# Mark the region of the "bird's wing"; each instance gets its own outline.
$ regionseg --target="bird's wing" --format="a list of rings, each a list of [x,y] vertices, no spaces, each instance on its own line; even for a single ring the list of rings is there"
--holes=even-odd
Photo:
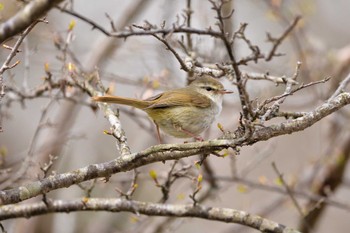
[[[188,89],[184,88],[183,89],[179,89],[165,92],[152,97],[151,98],[145,100],[155,102],[146,108],[146,109],[155,108],[163,108],[179,106],[194,106],[198,107],[203,108],[209,107],[211,104],[211,100],[207,97],[197,92],[193,91],[194,92],[189,92]]]

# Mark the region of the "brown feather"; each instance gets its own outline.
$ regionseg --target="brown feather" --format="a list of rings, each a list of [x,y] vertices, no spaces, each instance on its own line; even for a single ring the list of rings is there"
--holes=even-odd
[[[192,87],[186,87],[188,88],[184,88],[168,91],[163,93],[146,100],[150,100],[154,103],[149,106],[145,109],[166,108],[166,107],[185,106],[194,106],[198,107],[203,108],[209,107],[211,105],[211,101],[209,98],[203,97],[203,95],[193,91],[188,90]]]
[[[93,101],[102,102],[119,104],[124,105],[132,106],[140,109],[144,109],[150,106],[153,102],[151,101],[145,101],[132,98],[121,97],[109,95],[104,95],[106,96],[96,96],[92,97],[92,99]]]

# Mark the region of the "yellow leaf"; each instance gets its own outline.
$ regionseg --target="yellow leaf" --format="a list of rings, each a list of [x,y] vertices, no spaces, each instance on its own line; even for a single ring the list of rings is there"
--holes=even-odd
[[[343,154],[341,154],[337,156],[337,160],[336,161],[338,165],[343,165],[346,161],[346,156]]]
[[[224,157],[228,156],[229,155],[230,155],[229,151],[227,149],[223,149],[221,152],[221,156]]]
[[[0,155],[1,157],[5,157],[7,155],[8,151],[6,146],[1,146],[0,149]]]
[[[104,130],[103,133],[107,135],[108,135],[112,134],[107,130]]]
[[[275,182],[275,184],[279,185],[277,186],[282,186],[283,184],[282,179],[280,178],[276,178],[274,182]]]
[[[69,62],[67,66],[68,67],[68,71],[71,72],[73,72],[75,69],[75,65],[73,63]]]
[[[158,80],[154,80],[152,83],[152,88],[154,89],[158,89],[160,86],[160,82]]]
[[[197,178],[197,182],[200,183],[202,182],[203,178],[202,174],[199,174]]]
[[[185,195],[184,193],[181,193],[177,195],[177,200],[184,200],[186,196]]]
[[[130,222],[133,223],[137,223],[139,220],[139,218],[135,216],[131,216],[130,218]]]
[[[4,6],[1,2],[0,4],[0,10],[3,10],[4,8]]]
[[[197,169],[200,169],[201,168],[200,161],[196,161],[194,164]]]
[[[150,170],[149,174],[151,178],[155,180],[156,178],[157,180],[157,175],[156,171],[152,169],[153,170]]]
[[[89,199],[88,197],[83,197],[82,201],[83,203],[87,203]]]
[[[44,69],[46,73],[49,73],[50,71],[50,67],[48,62],[47,61],[44,65]]]
[[[249,190],[248,189],[245,185],[240,184],[242,185],[238,185],[237,187],[237,191],[241,193],[245,193]]]
[[[76,24],[76,21],[73,19],[72,19],[69,24],[68,29],[70,31],[72,31],[74,28]]]
[[[224,128],[223,128],[222,124],[218,123],[217,126],[222,132],[224,132]]]

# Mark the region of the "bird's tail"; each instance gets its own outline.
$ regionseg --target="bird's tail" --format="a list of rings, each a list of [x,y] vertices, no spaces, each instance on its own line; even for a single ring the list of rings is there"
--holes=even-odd
[[[144,109],[150,106],[151,104],[150,102],[142,100],[138,100],[138,99],[122,97],[109,95],[104,95],[106,96],[96,96],[92,97],[92,100],[96,102],[101,102],[118,104],[131,106],[136,108],[143,109]]]

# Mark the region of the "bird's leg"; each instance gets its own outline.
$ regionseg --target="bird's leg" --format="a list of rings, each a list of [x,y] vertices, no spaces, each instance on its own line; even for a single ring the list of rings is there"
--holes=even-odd
[[[156,127],[157,132],[157,136],[159,144],[162,144],[162,140],[161,139],[159,127],[157,123],[155,121],[154,123]]]
[[[154,123],[156,126],[157,133],[157,137],[160,145],[161,143],[162,145],[162,140],[161,139],[159,127],[157,123],[155,121]],[[165,164],[165,162],[163,159],[162,163]]]
[[[178,127],[178,129],[185,133],[186,134],[187,134],[192,137],[197,141],[199,141],[203,142],[204,140],[201,136],[197,135],[194,134],[180,127]]]
[[[206,141],[200,136],[196,136],[193,138],[197,141],[201,141],[200,142]]]

